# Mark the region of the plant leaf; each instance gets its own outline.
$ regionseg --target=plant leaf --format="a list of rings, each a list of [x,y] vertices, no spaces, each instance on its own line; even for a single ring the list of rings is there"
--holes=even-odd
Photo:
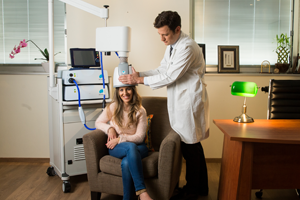
[[[44,55],[47,61],[49,61],[49,53],[46,47],[44,50]]]

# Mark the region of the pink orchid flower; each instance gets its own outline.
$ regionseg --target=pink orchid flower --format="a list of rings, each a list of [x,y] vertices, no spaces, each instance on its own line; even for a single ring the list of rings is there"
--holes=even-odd
[[[17,46],[14,47],[12,53],[11,51],[11,55],[10,53],[9,56],[12,60],[14,58],[16,54],[20,53],[21,49],[22,48],[27,47],[28,44],[26,43],[29,41],[25,41],[25,40],[24,38],[21,42],[20,40],[20,44],[16,47]]]
[[[26,44],[25,38],[22,42],[21,40],[19,45],[21,48],[26,47],[27,47],[27,42]]]
[[[20,46],[16,47],[16,45],[14,48],[15,54],[20,53]]]
[[[41,47],[39,47],[31,40],[27,40],[26,42],[24,38],[22,41],[21,40],[18,47],[15,46],[13,50],[9,55],[11,59],[15,57],[16,54],[20,53],[20,49],[28,46],[28,42],[32,42],[33,45],[36,46],[43,56],[45,58],[35,58],[35,60],[45,60],[49,61],[49,54],[47,48],[44,49],[44,51],[39,48]],[[59,52],[55,54],[54,55],[54,56],[59,53],[61,53]]]
[[[9,54],[10,58],[13,59],[14,58],[14,54]]]

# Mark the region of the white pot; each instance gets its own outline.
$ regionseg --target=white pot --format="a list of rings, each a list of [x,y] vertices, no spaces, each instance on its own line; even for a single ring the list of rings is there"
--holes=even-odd
[[[49,62],[44,62],[43,61],[42,66],[47,74],[48,72],[49,74]]]

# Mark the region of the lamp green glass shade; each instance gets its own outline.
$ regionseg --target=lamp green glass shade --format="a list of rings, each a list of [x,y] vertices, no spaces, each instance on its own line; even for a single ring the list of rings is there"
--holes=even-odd
[[[247,82],[235,81],[231,86],[231,93],[232,95],[241,96],[245,97],[244,103],[242,109],[242,113],[241,115],[234,118],[233,121],[243,123],[249,123],[254,122],[254,119],[246,114],[247,107],[246,104],[246,97],[252,97],[256,96],[258,89],[256,83],[252,82]]]
[[[247,82],[235,81],[231,86],[231,94],[233,95],[247,97],[252,97],[256,96],[258,89],[257,84],[253,82]]]

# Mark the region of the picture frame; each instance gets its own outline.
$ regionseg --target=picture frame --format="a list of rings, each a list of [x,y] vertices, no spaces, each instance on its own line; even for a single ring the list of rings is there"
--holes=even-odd
[[[239,46],[238,46],[219,45],[218,46],[218,72],[221,73],[238,73],[240,72],[239,59]]]

